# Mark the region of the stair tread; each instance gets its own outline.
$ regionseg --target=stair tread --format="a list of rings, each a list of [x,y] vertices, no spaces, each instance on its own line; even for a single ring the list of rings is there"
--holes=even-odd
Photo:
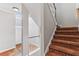
[[[61,40],[70,41],[75,42],[79,42],[79,39],[74,38],[76,39],[66,38],[54,38],[54,40]],[[52,39],[52,41],[53,41],[53,40]]]
[[[75,32],[79,33],[79,31],[77,30],[58,30],[55,32]]]
[[[58,42],[54,42],[51,44],[55,45],[64,47],[75,50],[79,51],[79,47],[77,46],[72,45],[63,43]]]
[[[62,37],[70,37],[75,38],[73,37],[78,38],[79,38],[79,35],[68,35],[56,34],[55,37],[59,37],[57,36]]]
[[[62,52],[73,55],[79,55],[79,51],[77,50],[75,50],[68,48],[62,46],[54,45],[50,45],[50,48],[55,49]]]
[[[65,30],[61,29],[63,30],[56,30],[56,32],[54,33],[58,34],[69,35],[79,35],[79,33],[78,29],[76,30],[77,29],[72,30],[74,29]]]
[[[79,34],[78,27],[64,27],[62,28],[57,28],[56,32],[55,33],[54,38],[51,43],[49,47],[48,55],[51,56],[59,56],[57,55],[65,56],[70,55],[68,56],[72,55],[75,56],[79,56]],[[53,51],[52,52],[52,50],[53,50]]]
[[[79,35],[79,31],[78,33],[76,32],[55,32],[55,34],[60,35],[58,34],[67,35]]]
[[[68,44],[79,46],[79,42],[77,40],[77,42],[64,40],[56,39],[54,39],[53,42],[58,42]]]
[[[56,51],[48,52],[47,55],[50,56],[65,56],[67,54],[54,50]]]

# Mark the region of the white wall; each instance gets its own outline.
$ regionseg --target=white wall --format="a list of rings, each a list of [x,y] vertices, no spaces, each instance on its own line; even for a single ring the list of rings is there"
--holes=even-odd
[[[79,28],[79,16],[77,14],[77,8],[79,8],[79,3],[76,3],[75,11],[77,23]]]
[[[16,47],[15,45],[18,43],[20,43],[21,42],[21,38],[18,35],[17,38],[15,37],[16,36],[16,31],[18,31],[17,35],[19,34],[20,35],[22,34],[20,32],[21,30],[18,29],[16,30],[16,12],[14,12],[14,10],[12,9],[12,7],[16,7],[19,8],[19,12],[21,12],[21,4],[18,4],[18,3],[0,3],[0,13],[1,15],[0,15],[0,21],[1,23],[0,23],[1,25],[0,26],[3,26],[1,27],[2,29],[0,30],[1,32],[0,36],[2,37],[0,38],[0,50],[1,50],[0,52],[2,51],[3,52],[5,50],[11,49],[13,48]],[[16,30],[16,31],[15,31]],[[4,37],[4,38],[3,38]],[[2,39],[1,39],[2,38]]]
[[[29,14],[28,25],[29,25],[28,29],[29,33],[28,31],[28,36],[31,37],[40,35],[40,31],[39,30],[40,28],[39,27],[31,16]]]
[[[79,8],[79,3],[76,3],[76,8]]]
[[[77,22],[78,22],[76,18],[76,12],[74,11],[76,11],[75,7],[76,9],[76,4],[74,3],[56,3],[56,9],[57,21],[58,25],[62,27],[77,27]]]
[[[15,48],[15,41],[16,43],[15,36],[15,24],[16,23],[15,19],[16,21],[15,16],[15,12],[6,12],[9,10],[3,11],[1,8],[0,11],[0,52],[2,52],[9,49],[14,48]]]
[[[23,43],[22,41],[23,45],[23,53],[24,57],[26,54],[27,56],[29,52],[28,48],[29,50],[28,46],[29,42],[28,37],[28,19],[29,15],[28,11],[24,5],[23,3],[22,8],[22,22],[23,20],[22,24],[23,24],[22,28],[22,32],[23,40],[22,39]]]
[[[54,31],[56,26],[54,22],[54,18],[53,20],[52,15],[49,9],[47,4],[44,4],[44,52],[46,50],[48,45],[51,38],[52,37],[54,37],[52,35]]]
[[[25,3],[26,7],[29,11],[29,13],[32,17],[38,26],[40,26],[41,19],[40,21],[41,17],[41,8],[42,4],[40,3],[26,3],[26,5]]]

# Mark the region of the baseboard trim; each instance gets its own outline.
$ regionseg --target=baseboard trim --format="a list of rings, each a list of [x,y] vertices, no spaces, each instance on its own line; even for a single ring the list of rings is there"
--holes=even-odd
[[[4,53],[11,50],[15,49],[17,46],[21,45],[21,43],[18,43],[18,45],[17,43],[15,47],[13,47],[0,51],[0,53]]]
[[[48,45],[47,46],[44,54],[46,55],[47,51],[48,52],[50,44],[51,44],[51,39],[52,41],[54,34],[55,36],[55,32],[57,27],[55,27],[50,39]]]
[[[15,49],[15,47],[13,47],[0,51],[0,53],[3,53],[10,50]]]
[[[70,27],[68,28],[72,27],[70,28],[75,27],[79,27],[77,26],[65,26],[59,25],[61,29],[62,28],[67,28]]]

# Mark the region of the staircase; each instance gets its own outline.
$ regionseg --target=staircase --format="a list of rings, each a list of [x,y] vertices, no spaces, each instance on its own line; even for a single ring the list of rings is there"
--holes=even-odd
[[[47,56],[79,56],[79,35],[78,28],[76,27],[71,27],[69,28],[57,28],[56,32],[55,33],[54,38],[51,42],[50,47],[49,45],[49,50],[46,55]]]

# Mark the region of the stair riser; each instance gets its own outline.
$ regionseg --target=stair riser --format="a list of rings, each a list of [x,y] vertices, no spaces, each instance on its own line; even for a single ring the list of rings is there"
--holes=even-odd
[[[61,38],[60,40],[70,41],[75,42],[79,42],[79,39],[70,39],[66,38],[68,39],[64,38]],[[58,40],[60,39],[55,38],[53,39]]]
[[[77,27],[70,27],[72,28],[66,27],[68,28],[57,28],[56,32],[55,33],[54,38],[51,42],[51,45],[49,47],[49,52],[51,52],[47,54],[50,56],[50,55],[53,56],[79,56],[79,32]]]
[[[79,52],[78,54],[76,53],[74,52],[76,51],[72,52],[74,51],[69,51],[61,49],[62,48],[57,48],[53,47],[53,49],[55,49],[66,54],[66,55],[69,54],[68,56],[72,55],[77,56],[79,56]],[[50,49],[52,49],[51,47]],[[63,55],[62,54],[62,56],[63,56]]]
[[[50,49],[50,52],[58,52],[59,54],[55,56],[68,56],[69,54],[64,53],[56,50],[54,49]]]
[[[52,53],[49,53],[45,56],[66,56],[66,55],[54,53],[50,52]]]
[[[58,34],[67,35],[79,35],[79,33],[74,33],[62,32],[57,32],[54,34]]]
[[[79,39],[79,37],[74,37],[76,36],[72,37],[69,37],[65,36],[67,37],[63,36],[54,36],[54,38],[59,39]]]
[[[56,42],[59,43],[72,45],[77,46],[79,47],[79,42],[77,41],[78,42],[71,41],[73,42],[69,41],[71,42],[67,41],[65,41],[65,42],[61,40],[60,41],[58,40],[54,40],[50,43]]]
[[[62,52],[58,50],[57,51],[61,52],[62,55],[57,55],[60,56],[73,56],[73,55]],[[51,52],[52,50],[55,51],[57,50],[55,49],[54,49],[50,48]]]
[[[79,54],[79,47],[77,46],[66,44],[65,43],[53,42],[52,45],[56,45],[61,47],[61,46],[65,48],[68,48],[76,52],[77,54],[76,50],[77,50]]]
[[[57,30],[78,30],[78,28],[76,27],[72,27],[74,28],[57,28]]]
[[[50,49],[54,49],[59,51],[70,55],[79,56],[79,52],[76,51],[71,49],[69,50],[68,48],[67,50],[65,46],[65,48],[57,47],[53,45],[54,46],[50,47]]]

